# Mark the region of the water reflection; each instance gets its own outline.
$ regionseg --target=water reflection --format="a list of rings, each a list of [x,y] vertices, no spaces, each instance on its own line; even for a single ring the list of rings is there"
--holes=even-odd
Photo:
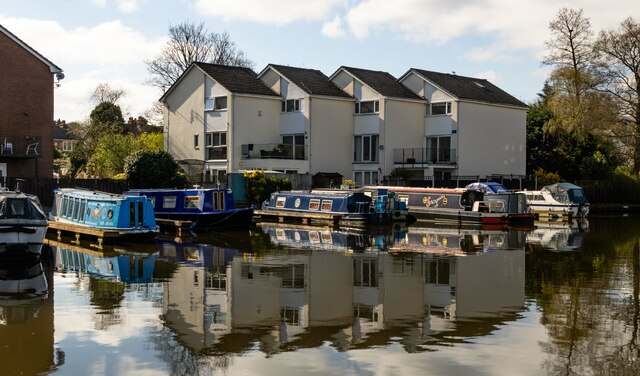
[[[389,373],[414,374],[427,371],[426,365],[442,374],[476,373],[481,374],[602,374],[612,370],[617,374],[633,374],[637,368],[640,307],[640,246],[636,222],[595,219],[588,225],[555,226],[539,224],[535,231],[442,228],[411,226],[407,228],[333,231],[317,227],[264,224],[249,231],[234,233],[209,233],[181,239],[159,238],[149,245],[128,245],[99,250],[90,245],[49,241],[53,252],[53,268],[40,264],[18,271],[0,271],[0,276],[35,275],[42,269],[48,286],[38,302],[28,301],[31,308],[0,325],[0,359],[37,358],[29,363],[19,363],[7,373],[55,372],[62,374],[174,374],[299,373],[310,366],[318,374],[336,373],[351,374],[374,373],[392,363]],[[24,338],[20,350],[13,348],[13,336]],[[35,348],[30,357],[19,352],[26,347]],[[42,340],[36,344],[31,337],[35,329]],[[53,281],[55,285],[55,321],[53,305]],[[539,236],[550,232],[565,235]]]
[[[527,236],[527,243],[534,249],[541,249],[551,251],[576,251],[580,249],[589,230],[589,221],[585,218],[571,220],[571,222],[537,221],[535,225],[535,229],[530,232]]]
[[[2,342],[0,348],[0,362],[4,374],[37,374],[50,370],[54,365],[54,350],[53,307],[49,286],[42,263],[38,259],[22,262],[0,264],[0,338]]]

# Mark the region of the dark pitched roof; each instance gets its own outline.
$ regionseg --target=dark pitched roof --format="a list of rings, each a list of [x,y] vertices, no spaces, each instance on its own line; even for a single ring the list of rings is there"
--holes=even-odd
[[[249,68],[196,62],[194,64],[204,71],[209,76],[228,90],[234,93],[250,94],[272,96],[280,96],[269,88],[264,82],[257,78],[256,73]]]
[[[54,139],[63,140],[71,140],[75,138],[70,134],[70,133],[67,127],[59,126],[61,125],[54,124],[53,131],[53,137]]]
[[[369,70],[344,66],[338,69],[344,69],[365,84],[383,96],[388,97],[419,100],[422,99],[403,85],[394,77],[390,74],[386,72]]]
[[[409,72],[413,71],[455,96],[461,99],[465,99],[500,104],[504,104],[522,107],[528,107],[527,105],[485,79],[475,78],[436,72],[412,68]]]
[[[291,82],[299,87],[307,93],[313,95],[319,95],[346,98],[353,98],[336,86],[325,74],[318,70],[271,64],[268,65],[285,77]]]

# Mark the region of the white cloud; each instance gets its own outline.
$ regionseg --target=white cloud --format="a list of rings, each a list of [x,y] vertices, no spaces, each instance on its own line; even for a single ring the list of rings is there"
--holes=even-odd
[[[118,0],[117,2],[117,6],[119,10],[125,13],[132,13],[137,11],[141,8],[140,7],[141,0]]]
[[[105,8],[107,3],[107,0],[90,0],[90,1],[92,4],[101,8]]]
[[[305,0],[302,2],[298,0],[272,0],[268,1],[260,0],[196,0],[195,5],[197,10],[201,13],[209,16],[220,17],[227,21],[250,21],[267,24],[280,25],[284,25],[299,21],[321,21],[329,19],[336,7],[346,5],[347,0]]]
[[[116,21],[107,22],[90,27],[81,27],[73,29],[66,29],[57,22],[20,18],[7,18],[0,15],[0,23],[26,43],[62,69],[66,77],[60,82],[61,86],[55,90],[54,116],[68,121],[82,120],[86,118],[91,109],[89,102],[89,96],[99,83],[108,82],[112,87],[124,89],[128,94],[122,99],[123,111],[129,111],[133,117],[139,115],[152,105],[160,96],[157,89],[144,85],[143,81],[147,75],[144,61],[153,58],[158,54],[166,41],[166,37],[151,39],[146,37],[141,33]]]
[[[346,32],[343,27],[343,23],[342,19],[338,16],[330,21],[325,22],[322,27],[322,34],[328,37],[333,38],[338,38],[346,36]]]

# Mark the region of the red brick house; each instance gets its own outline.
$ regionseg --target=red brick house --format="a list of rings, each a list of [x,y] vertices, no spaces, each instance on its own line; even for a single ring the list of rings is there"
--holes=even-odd
[[[61,69],[6,29],[0,24],[0,183],[4,182],[7,176],[29,179],[38,178],[51,178],[53,173],[53,133],[54,85],[64,77]]]

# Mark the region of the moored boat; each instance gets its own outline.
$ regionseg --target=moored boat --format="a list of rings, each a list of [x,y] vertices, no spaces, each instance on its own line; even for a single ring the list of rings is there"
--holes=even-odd
[[[481,191],[462,188],[396,187],[381,187],[397,194],[397,200],[405,202],[409,213],[419,219],[434,221],[459,225],[520,225],[529,226],[533,225],[534,217],[527,208],[526,199],[523,194],[512,192],[485,194]]]
[[[293,218],[305,221],[327,221],[342,225],[354,225],[383,224],[392,223],[394,219],[393,210],[383,201],[374,201],[372,197],[360,191],[279,191],[271,194],[270,199],[263,203],[261,210],[255,212],[262,217]]]
[[[39,200],[37,196],[24,193],[19,190],[11,191],[6,190],[0,191],[0,257],[5,258],[17,259],[22,258],[38,258],[41,254],[44,238],[47,232],[48,222]]]
[[[154,236],[159,230],[156,224],[151,201],[143,196],[128,196],[76,188],[60,188],[54,190],[54,202],[49,217],[53,223],[65,225],[69,228],[98,230],[113,233],[121,238],[125,238]]]
[[[252,223],[253,207],[241,208],[236,207],[231,190],[222,188],[198,188],[196,189],[136,189],[125,192],[124,195],[131,195],[146,196],[152,203],[155,218],[160,219],[191,221],[193,229],[245,228],[249,227]]]
[[[589,213],[590,205],[585,196],[582,188],[570,183],[555,183],[557,184],[547,185],[540,190],[532,191],[522,191],[526,196],[528,205],[533,213],[540,217],[545,217],[552,220],[559,219],[570,220],[574,218],[586,217]]]

